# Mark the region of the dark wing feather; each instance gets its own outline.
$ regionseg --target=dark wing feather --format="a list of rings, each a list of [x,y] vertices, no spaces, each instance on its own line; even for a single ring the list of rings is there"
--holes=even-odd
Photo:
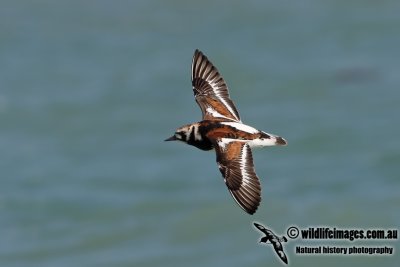
[[[254,222],[253,224],[255,225],[257,229],[258,229],[264,233],[267,233],[265,232],[269,229],[267,229],[263,226],[259,224]]]
[[[251,150],[248,144],[234,140],[228,141],[225,139],[220,139],[215,145],[217,156],[217,161],[219,169],[223,176],[226,184],[231,194],[240,207],[250,214],[254,214],[258,207],[261,201],[261,188],[259,180],[255,172]]]
[[[288,264],[288,260],[286,255],[283,250],[283,248],[280,242],[278,240],[275,244],[274,242],[273,244],[275,251],[279,257],[284,263]]]
[[[228,120],[240,121],[240,116],[233,102],[229,96],[228,88],[224,80],[216,68],[200,50],[196,50],[193,57],[192,64],[192,82],[193,90],[196,101],[202,110],[203,120],[230,119]]]

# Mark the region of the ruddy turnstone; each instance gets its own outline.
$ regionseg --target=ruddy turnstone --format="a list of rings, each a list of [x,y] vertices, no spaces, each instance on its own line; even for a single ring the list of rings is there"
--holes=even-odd
[[[200,107],[203,116],[202,121],[182,126],[176,130],[173,136],[164,141],[171,141],[178,140],[203,150],[208,150],[215,149],[216,153],[216,159],[219,169],[223,176],[229,191],[238,205],[248,213],[253,214],[257,209],[261,200],[261,188],[259,180],[255,172],[251,148],[258,147],[280,145],[286,145],[286,141],[281,137],[258,130],[242,123],[238,112],[233,102],[230,98],[227,85],[217,69],[200,50],[196,50],[193,57],[191,70],[192,72],[191,76],[194,95],[196,101]]]

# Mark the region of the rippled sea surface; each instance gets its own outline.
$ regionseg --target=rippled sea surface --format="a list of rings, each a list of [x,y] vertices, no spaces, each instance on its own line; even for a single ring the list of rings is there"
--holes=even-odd
[[[400,1],[394,1],[177,1],[5,1],[0,4],[0,266],[53,266],[281,266],[270,245],[258,246],[260,234],[252,225],[253,220],[260,222],[279,235],[285,235],[288,227],[328,226],[341,228],[374,229],[400,228],[400,125],[399,120],[400,86]],[[256,215],[248,216],[232,200],[215,163],[215,155],[178,143],[163,143],[178,126],[200,120],[200,111],[193,98],[190,81],[191,56],[196,48],[201,49],[215,64],[223,75],[244,122],[268,132],[284,136],[290,144],[286,147],[273,147],[254,151],[255,166],[263,187],[263,201]],[[294,253],[297,245],[315,246],[319,242],[296,239],[284,244],[291,266],[398,266],[400,247],[398,241],[368,241],[367,246],[390,246],[397,249],[394,256],[301,256]],[[360,245],[359,241],[335,241],[322,244],[344,246]]]

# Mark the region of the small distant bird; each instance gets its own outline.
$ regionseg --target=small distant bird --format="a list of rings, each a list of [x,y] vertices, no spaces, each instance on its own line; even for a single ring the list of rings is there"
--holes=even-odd
[[[273,246],[275,251],[279,257],[284,263],[288,264],[288,260],[283,250],[283,246],[282,246],[281,242],[287,242],[287,238],[284,236],[281,238],[277,237],[272,231],[257,223],[254,223],[257,229],[258,229],[265,234],[265,236],[261,238],[260,243],[266,243],[269,241]]]
[[[175,131],[174,135],[164,141],[171,141],[178,140],[203,150],[210,150],[215,149],[216,153],[216,160],[220,171],[231,194],[240,207],[250,214],[254,214],[260,204],[261,198],[261,188],[259,180],[255,172],[251,148],[258,147],[280,145],[286,145],[286,141],[281,137],[258,130],[242,123],[238,112],[233,102],[230,98],[227,85],[217,69],[202,52],[196,50],[193,57],[191,70],[192,70],[191,76],[194,95],[197,102],[202,112],[202,121],[182,126]]]

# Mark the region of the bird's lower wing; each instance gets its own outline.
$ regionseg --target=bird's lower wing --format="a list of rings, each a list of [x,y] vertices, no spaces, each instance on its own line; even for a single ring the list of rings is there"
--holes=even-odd
[[[286,255],[283,250],[282,246],[278,247],[277,247],[274,245],[275,250],[280,259],[287,264],[288,264],[288,260]]]
[[[258,207],[261,201],[261,188],[259,180],[255,172],[252,154],[249,145],[243,142],[232,139],[221,138],[213,145],[216,149],[218,167],[224,178],[224,180],[231,194],[240,207],[250,214],[254,214]]]

